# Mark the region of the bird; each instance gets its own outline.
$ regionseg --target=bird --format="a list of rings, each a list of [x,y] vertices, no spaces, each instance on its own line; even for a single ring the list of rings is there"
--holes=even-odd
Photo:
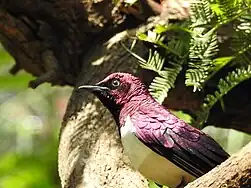
[[[159,184],[168,186],[172,188],[183,187],[190,182],[205,174],[218,165],[225,161],[230,156],[215,140],[205,133],[181,120],[172,113],[167,108],[156,101],[150,94],[146,85],[137,77],[129,73],[117,72],[109,75],[101,81],[93,85],[81,85],[77,87],[79,92],[84,89],[94,94],[111,113],[118,127],[119,133],[124,151],[130,161],[132,168],[138,171],[146,178]]]

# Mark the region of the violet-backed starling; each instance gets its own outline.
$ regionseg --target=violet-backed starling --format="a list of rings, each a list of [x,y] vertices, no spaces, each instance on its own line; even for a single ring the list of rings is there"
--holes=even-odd
[[[159,184],[166,185],[170,187],[177,187],[181,185],[190,182],[196,178],[201,176],[220,164],[228,158],[229,154],[223,150],[221,146],[209,136],[201,131],[191,126],[171,113],[167,108],[157,102],[150,94],[146,86],[141,82],[139,78],[127,73],[113,73],[95,85],[86,85],[78,87],[80,89],[87,89],[97,96],[103,104],[112,114],[118,126],[123,147],[131,162],[133,168],[137,170],[145,177]]]

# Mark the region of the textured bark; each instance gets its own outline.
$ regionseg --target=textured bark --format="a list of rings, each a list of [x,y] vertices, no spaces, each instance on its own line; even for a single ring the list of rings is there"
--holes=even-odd
[[[215,168],[203,176],[191,183],[186,186],[185,188],[235,188],[239,187],[242,188],[250,188],[251,186],[251,142],[246,146],[241,150],[241,151],[234,155],[233,155],[219,166]]]
[[[0,0],[0,40],[4,47],[14,58],[16,62],[10,72],[14,74],[23,69],[37,78],[28,84],[34,88],[45,82],[49,82],[53,85],[62,85],[77,86],[81,84],[94,83],[112,72],[119,71],[133,72],[139,74],[136,62],[118,43],[122,41],[127,45],[129,38],[125,32],[119,36],[113,37],[109,42],[105,42],[116,33],[125,29],[134,27],[140,23],[139,21],[116,12],[110,0],[91,1],[71,0],[42,0],[38,1],[28,0]],[[61,129],[59,149],[59,172],[63,188],[90,187],[146,187],[146,182],[144,178],[128,166],[126,157],[124,157],[114,122],[109,114],[95,97],[89,94],[80,94],[74,90],[69,103]],[[219,107],[214,108],[209,118],[209,123],[229,128],[233,128],[251,133],[251,121],[249,114],[251,107],[250,89],[251,82],[247,81],[237,88],[224,99],[225,105],[225,112],[221,111]],[[192,113],[198,110],[202,101],[204,93],[193,93],[190,88],[184,87],[183,79],[178,79],[177,87],[171,91],[165,103],[169,108],[185,110]],[[144,56],[148,49],[140,42],[134,50],[137,54]],[[145,71],[141,75],[145,82],[149,83],[155,74]],[[169,9],[167,12],[176,12]]]
[[[59,172],[63,187],[85,187],[89,188],[98,187],[112,187],[116,188],[131,187],[140,188],[147,187],[147,183],[140,174],[134,171],[129,167],[127,158],[123,155],[123,151],[120,142],[117,129],[113,119],[109,113],[96,98],[88,93],[74,91],[72,96],[65,117],[62,128],[59,149]],[[128,32],[124,32],[117,35],[107,42],[105,53],[102,48],[100,54],[96,54],[90,59],[85,59],[85,64],[90,66],[85,66],[81,75],[78,85],[86,83],[95,83],[110,72],[119,71],[124,71],[135,72],[137,65],[136,61],[122,48],[119,48],[119,43],[112,44],[116,40],[122,42]],[[113,56],[112,52],[116,49],[120,51],[117,56]],[[94,59],[97,59],[99,66],[93,66]],[[103,54],[106,54],[104,58]]]

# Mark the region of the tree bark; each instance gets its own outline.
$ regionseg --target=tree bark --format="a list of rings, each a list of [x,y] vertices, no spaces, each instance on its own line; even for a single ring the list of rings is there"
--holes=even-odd
[[[16,62],[10,72],[14,74],[23,69],[37,78],[30,82],[29,86],[34,88],[45,82],[49,82],[53,85],[68,85],[72,87],[88,83],[94,83],[102,79],[111,72],[120,71],[132,72],[141,76],[147,84],[155,75],[147,71],[139,72],[136,60],[122,48],[119,42],[124,42],[127,46],[130,38],[128,32],[132,37],[137,29],[112,37],[116,33],[137,26],[140,22],[134,19],[116,12],[116,7],[108,0],[93,1],[65,0],[50,1],[46,0],[35,1],[29,0],[0,0],[0,40],[4,47],[14,58]],[[98,187],[147,187],[147,183],[143,177],[128,166],[128,160],[123,154],[115,124],[110,115],[95,97],[87,93],[83,94],[74,90],[71,97],[61,128],[59,148],[59,173],[63,188]],[[249,114],[251,107],[250,89],[251,82],[247,82],[233,91],[225,100],[226,111],[222,112],[216,105],[209,117],[209,123],[224,127],[236,129],[251,133],[251,121]],[[204,93],[193,93],[191,89],[184,86],[183,79],[178,79],[176,88],[171,91],[165,103],[169,108],[186,110],[192,113],[199,109],[203,99]],[[148,52],[143,43],[138,43],[134,51],[143,57]]]
[[[92,188],[97,187],[112,187],[116,188],[131,187],[140,188],[147,187],[147,183],[143,177],[138,173],[132,170],[129,166],[128,159],[124,156],[115,122],[109,113],[96,98],[88,93],[74,91],[68,106],[63,123],[60,140],[59,149],[59,172],[61,179],[63,188],[82,187]],[[104,45],[106,50],[102,47],[97,47],[96,51],[102,50],[100,54],[95,53],[94,57],[85,60],[85,65],[77,85],[88,83],[95,83],[110,72],[119,71],[135,72],[137,67],[137,63],[123,48],[119,48],[119,44],[113,41],[121,41],[125,42],[127,32],[122,32],[114,37]],[[119,50],[118,56],[113,56],[113,50]],[[95,59],[100,65],[93,66]]]
[[[232,155],[229,159],[224,162],[219,166],[215,168],[203,176],[191,183],[186,186],[185,188],[235,188],[239,187],[242,188],[250,188],[251,186],[251,142],[247,145],[240,151],[236,154]]]

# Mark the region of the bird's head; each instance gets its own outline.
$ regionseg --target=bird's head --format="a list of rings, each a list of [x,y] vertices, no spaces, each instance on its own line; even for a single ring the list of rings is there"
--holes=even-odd
[[[140,79],[128,73],[113,73],[108,76],[103,80],[94,85],[83,85],[78,87],[78,89],[85,89],[90,91],[97,96],[104,105],[110,110],[113,115],[122,108],[125,104],[129,102],[132,98],[141,96],[148,93],[146,86],[142,83]]]

